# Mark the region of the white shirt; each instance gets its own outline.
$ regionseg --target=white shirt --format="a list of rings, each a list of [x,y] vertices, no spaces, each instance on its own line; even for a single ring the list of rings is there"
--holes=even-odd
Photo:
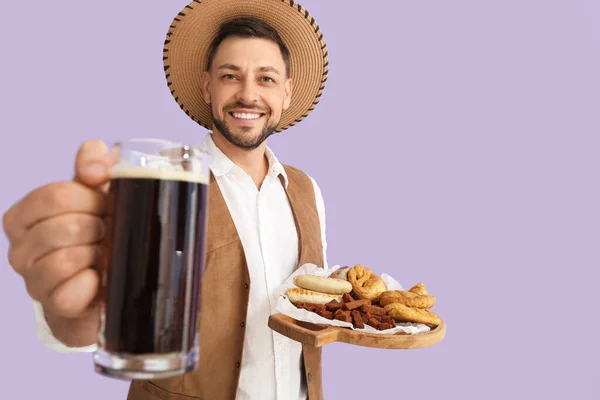
[[[268,328],[268,319],[275,311],[277,291],[286,279],[294,272],[299,260],[297,230],[287,195],[278,176],[282,174],[286,187],[288,183],[284,168],[269,148],[265,151],[269,164],[269,171],[259,191],[251,177],[235,164],[216,147],[209,132],[199,148],[210,154],[210,168],[219,186],[238,232],[245,254],[251,281],[241,372],[236,400],[306,400],[306,387],[302,384],[301,361],[302,345]],[[53,336],[46,322],[41,304],[34,301],[37,335],[46,347],[58,352],[93,352],[97,345],[75,348],[66,347]],[[327,269],[324,201],[319,187],[311,176],[320,222],[323,247],[324,268]]]

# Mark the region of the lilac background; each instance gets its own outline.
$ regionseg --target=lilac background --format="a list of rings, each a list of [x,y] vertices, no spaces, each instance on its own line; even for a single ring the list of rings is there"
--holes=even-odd
[[[598,1],[394,1],[354,2],[303,0],[324,31],[330,54],[330,77],[320,105],[304,122],[269,141],[281,160],[301,168],[318,180],[326,200],[330,264],[362,263],[378,272],[388,272],[407,287],[422,280],[438,299],[435,309],[449,324],[445,341],[431,348],[408,351],[389,351],[333,343],[324,348],[324,386],[326,399],[357,399],[371,397],[437,399],[599,399],[598,303],[593,270],[599,268],[600,192],[598,186],[600,110],[600,7]],[[3,142],[1,212],[31,189],[54,180],[71,179],[73,158],[81,142],[92,137],[110,141],[131,136],[159,136],[198,142],[205,132],[186,117],[172,100],[164,81],[160,54],[167,26],[188,1],[1,2],[0,29],[3,38],[0,131]],[[3,236],[0,242],[2,399],[28,399],[56,395],[63,399],[124,399],[129,384],[95,375],[90,354],[61,355],[42,347],[35,334],[32,308],[22,282],[6,262],[7,244]]]

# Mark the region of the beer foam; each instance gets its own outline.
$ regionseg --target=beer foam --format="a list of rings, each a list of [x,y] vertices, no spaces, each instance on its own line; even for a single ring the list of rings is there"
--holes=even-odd
[[[111,179],[150,179],[169,180],[182,181],[203,184],[208,184],[209,180],[208,176],[197,171],[189,171],[185,170],[180,166],[176,167],[168,163],[159,163],[147,167],[143,167],[124,163],[118,163],[111,168],[109,172]]]

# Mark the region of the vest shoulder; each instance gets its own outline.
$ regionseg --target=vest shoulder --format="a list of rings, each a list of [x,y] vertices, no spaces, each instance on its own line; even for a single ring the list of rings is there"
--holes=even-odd
[[[285,170],[288,178],[288,181],[294,185],[294,186],[298,186],[305,189],[312,188],[313,184],[311,179],[308,174],[297,168],[286,164],[282,164]]]
[[[292,165],[283,164],[283,166],[285,170],[288,177],[288,179],[296,181],[302,181],[310,183],[310,179],[309,175],[300,169],[296,167],[290,166]]]
[[[304,172],[298,168],[287,164],[282,164],[288,175],[291,174],[295,174],[300,176],[304,176],[308,178],[308,175]]]

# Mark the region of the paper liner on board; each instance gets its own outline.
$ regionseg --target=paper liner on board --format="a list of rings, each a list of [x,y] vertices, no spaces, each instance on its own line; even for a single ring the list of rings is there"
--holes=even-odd
[[[366,324],[364,329],[355,328],[353,324],[338,320],[330,320],[320,316],[316,313],[301,309],[296,308],[289,300],[285,294],[288,289],[297,287],[293,281],[294,277],[304,274],[309,274],[322,277],[327,277],[341,266],[337,265],[327,269],[319,268],[315,264],[307,263],[298,268],[285,282],[279,292],[276,308],[277,312],[284,314],[297,320],[311,323],[337,326],[350,328],[357,331],[380,334],[394,334],[400,332],[404,332],[408,334],[415,334],[428,332],[431,329],[426,325],[418,323],[408,323],[410,322],[397,323],[397,327],[380,331]],[[385,273],[380,275],[386,284],[389,290],[404,290],[401,284]]]

